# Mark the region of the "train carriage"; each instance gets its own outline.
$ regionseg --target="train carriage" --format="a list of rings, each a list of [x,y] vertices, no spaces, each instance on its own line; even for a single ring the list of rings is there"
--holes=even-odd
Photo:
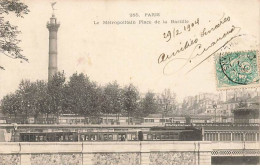
[[[85,132],[79,133],[80,141],[134,141],[138,140],[137,133],[138,132],[133,132],[129,131],[121,132],[115,131],[117,132]]]
[[[32,132],[28,133],[20,133],[20,141],[23,142],[69,142],[78,141],[77,133],[75,132]]]
[[[20,141],[25,142],[74,142],[78,141],[82,142],[87,141],[188,141],[201,140],[202,134],[201,130],[193,128],[184,128],[174,129],[163,127],[154,127],[149,130],[145,131],[136,130],[134,131],[129,130],[119,131],[104,131],[96,132],[92,131],[88,132],[69,132],[71,131],[65,132],[38,132],[20,133]]]

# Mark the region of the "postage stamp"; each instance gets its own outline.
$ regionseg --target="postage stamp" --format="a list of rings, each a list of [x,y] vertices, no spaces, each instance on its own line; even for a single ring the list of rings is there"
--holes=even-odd
[[[259,52],[255,50],[251,50],[253,51],[241,51],[225,53],[220,54],[215,57],[216,78],[217,84],[217,90],[242,88],[255,87],[256,87],[260,86],[259,75]]]

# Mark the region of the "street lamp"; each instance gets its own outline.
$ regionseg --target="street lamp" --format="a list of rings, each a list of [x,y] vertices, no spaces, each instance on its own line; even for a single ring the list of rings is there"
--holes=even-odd
[[[215,104],[214,103],[213,107],[215,110],[215,124],[216,122],[216,113],[217,105]]]

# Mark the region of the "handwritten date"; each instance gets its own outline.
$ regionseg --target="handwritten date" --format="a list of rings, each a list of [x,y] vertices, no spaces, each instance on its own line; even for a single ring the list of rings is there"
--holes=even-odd
[[[163,33],[163,38],[167,40],[165,41],[168,42],[173,38],[174,38],[179,35],[183,33],[181,32],[187,32],[191,31],[191,29],[197,25],[199,25],[199,19],[198,17],[195,21],[189,24],[185,25],[182,29],[178,29],[174,28],[173,29],[172,31],[168,31],[167,33]]]

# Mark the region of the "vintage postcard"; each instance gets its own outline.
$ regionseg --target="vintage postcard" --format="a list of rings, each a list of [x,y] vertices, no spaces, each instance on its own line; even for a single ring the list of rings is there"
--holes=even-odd
[[[0,165],[260,165],[259,130],[260,112],[260,57],[259,53],[260,19],[260,0],[224,0],[99,0],[0,0],[0,150]]]

